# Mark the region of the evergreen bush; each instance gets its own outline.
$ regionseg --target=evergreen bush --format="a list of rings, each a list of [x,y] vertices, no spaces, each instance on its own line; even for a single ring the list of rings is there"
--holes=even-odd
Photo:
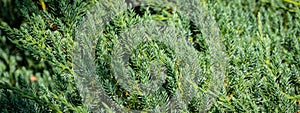
[[[210,0],[171,0],[138,0],[72,0],[68,1],[46,0],[0,0],[0,112],[155,112],[299,112],[300,60],[300,4],[300,0],[236,0],[232,1]],[[128,1],[132,2],[131,6],[127,3]]]

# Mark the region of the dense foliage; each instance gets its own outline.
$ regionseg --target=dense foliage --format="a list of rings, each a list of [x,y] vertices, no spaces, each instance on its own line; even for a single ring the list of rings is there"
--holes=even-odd
[[[107,5],[103,4],[109,0],[72,0],[68,1],[50,0],[0,0],[0,112],[88,112],[98,110],[95,112],[107,112],[124,109],[164,111],[160,106],[172,106],[182,112],[294,112],[300,111],[300,62],[300,0],[294,0],[199,0],[205,10],[211,14],[213,18],[205,18],[203,22],[198,22],[187,17],[167,4],[160,6],[153,5],[139,6],[117,13],[112,16],[108,13],[99,11],[94,7],[101,7],[110,6],[106,9],[121,9],[122,2],[113,2]],[[198,24],[204,23],[215,20],[220,31],[220,39],[227,58],[221,59],[215,59],[212,52],[213,43],[208,42],[203,28],[199,29]],[[162,73],[166,76],[154,78],[155,79],[166,79],[162,82],[156,82],[162,86],[147,92],[139,92],[131,86],[123,87],[131,83],[122,83],[119,78],[113,75],[126,71],[130,77],[125,79],[134,78],[136,82],[147,88],[156,86],[151,83],[153,72],[148,70],[158,70],[153,74]],[[77,46],[81,33],[86,33],[89,41],[91,45],[95,44],[95,51],[91,51],[92,57],[85,54],[80,57],[76,53],[81,51]],[[215,60],[223,61],[227,61],[225,67],[224,79],[214,79]],[[85,72],[81,70],[76,70],[79,65],[95,72],[90,73],[94,79],[79,79]],[[98,98],[85,93],[96,92],[100,91],[111,101],[95,102]],[[122,50],[130,54],[124,60],[128,59],[127,70],[116,66],[123,63],[118,60],[124,58],[120,56]],[[181,36],[182,40],[186,45],[171,46],[173,44],[163,43],[177,36]],[[138,37],[145,33],[156,34],[150,37],[125,40],[122,35],[130,37],[132,32]],[[168,25],[164,32],[157,36],[154,25]],[[181,75],[185,75],[197,84],[187,84]],[[78,58],[95,63],[95,65],[86,64],[80,65]],[[136,45],[135,49],[125,49],[129,43],[133,45],[137,42],[144,42]],[[98,22],[97,15],[105,20],[104,14],[110,15],[107,21]],[[188,101],[179,101],[174,105],[169,105],[172,101],[186,97]],[[94,26],[84,23],[89,19],[100,26]],[[186,64],[184,58],[194,61],[191,66]],[[120,104],[120,108],[112,108],[113,104]],[[86,87],[98,86],[98,89],[90,89]],[[213,86],[219,87],[209,93]],[[193,89],[196,86],[196,91],[191,92],[189,88]],[[199,94],[193,98],[189,94]],[[145,31],[133,31],[139,29],[145,29]],[[185,47],[192,47],[191,51]],[[197,77],[191,75],[202,75]],[[103,31],[98,27],[103,27]],[[154,65],[159,67],[150,67]],[[84,51],[88,51],[85,47]]]

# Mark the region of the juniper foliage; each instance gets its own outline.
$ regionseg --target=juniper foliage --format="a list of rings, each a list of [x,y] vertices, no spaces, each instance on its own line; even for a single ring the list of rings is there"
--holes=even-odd
[[[195,0],[194,5],[183,5],[191,2],[179,0],[170,1],[166,0],[141,0],[130,7],[124,1],[110,0],[74,0],[68,1],[46,0],[0,0],[0,112],[130,112],[137,110],[148,112],[262,112],[299,112],[300,60],[300,4],[300,0],[233,0],[229,1],[213,0]],[[176,46],[165,42],[170,41],[176,42],[173,37],[178,37],[183,45]],[[128,76],[113,76],[122,73]],[[191,9],[199,12],[189,13]],[[192,65],[185,65],[192,61]],[[142,41],[142,44],[134,44]],[[150,87],[153,89],[144,90]],[[148,32],[148,37],[144,37]],[[202,76],[192,76],[197,74]],[[128,37],[137,37],[128,39]]]

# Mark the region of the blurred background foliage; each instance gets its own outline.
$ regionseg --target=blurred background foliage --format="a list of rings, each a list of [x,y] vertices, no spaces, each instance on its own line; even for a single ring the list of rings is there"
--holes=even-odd
[[[299,95],[300,77],[300,46],[299,42],[300,38],[300,0],[201,0],[204,5],[212,14],[217,22],[221,32],[222,36],[225,40],[226,53],[229,58],[224,85],[226,89],[225,93],[218,95],[218,100],[209,111],[212,112],[295,112],[299,111],[300,101]],[[0,0],[0,100],[0,112],[87,112],[88,108],[82,101],[80,96],[73,76],[71,56],[75,31],[86,11],[94,5],[95,1],[81,0],[57,1],[59,0]]]

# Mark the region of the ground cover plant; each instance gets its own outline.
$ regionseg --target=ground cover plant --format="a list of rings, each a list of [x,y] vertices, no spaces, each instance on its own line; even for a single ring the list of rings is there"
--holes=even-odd
[[[300,0],[199,0],[193,3],[202,3],[192,7],[200,7],[207,13],[203,13],[200,21],[190,18],[180,11],[178,7],[185,5],[180,0],[158,5],[152,0],[145,0],[148,4],[144,5],[140,2],[136,2],[134,7],[130,7],[123,1],[101,0],[76,0],[66,1],[44,0],[27,0],[23,1],[11,0],[0,0],[0,112],[121,112],[132,112],[133,110],[141,112],[258,112],[300,112],[300,96],[299,92],[300,80],[300,43]],[[218,33],[211,31],[212,26],[206,26],[215,23]],[[213,44],[209,36],[219,37]],[[177,43],[173,37],[181,37]],[[172,3],[181,3],[177,8]],[[169,40],[173,41],[174,45],[166,42]],[[144,88],[152,90],[139,91]],[[105,21],[98,21],[99,17]],[[158,25],[160,30],[154,29]],[[154,77],[151,75],[165,75]],[[151,83],[154,78],[157,82]],[[121,80],[131,81],[128,83]],[[147,37],[142,36],[148,33]],[[135,48],[130,48],[133,44]],[[124,61],[128,61],[127,65]]]

